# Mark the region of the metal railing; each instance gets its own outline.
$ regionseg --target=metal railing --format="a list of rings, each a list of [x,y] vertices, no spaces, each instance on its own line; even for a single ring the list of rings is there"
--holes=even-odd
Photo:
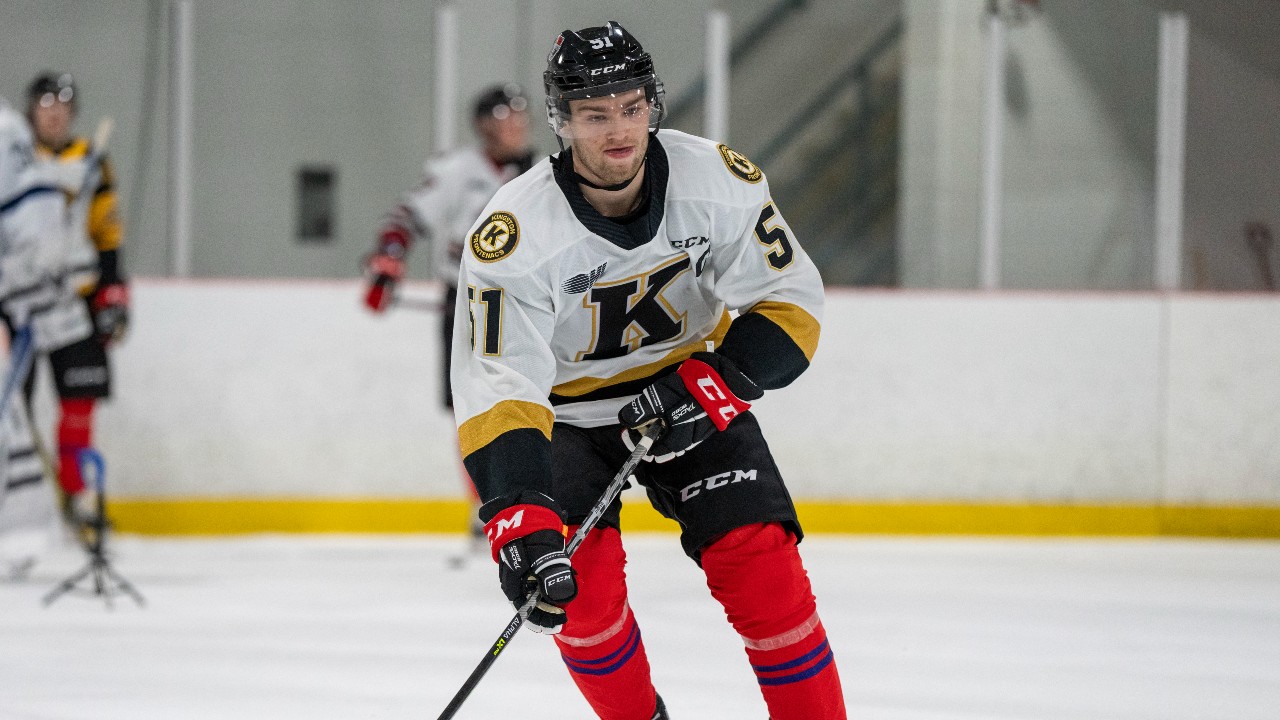
[[[896,245],[894,224],[897,199],[899,69],[895,67],[889,73],[879,72],[888,56],[898,50],[904,31],[904,20],[899,16],[847,67],[833,76],[751,157],[758,166],[779,168],[770,177],[774,197],[785,210],[789,222],[828,281],[834,284],[881,285],[896,283]],[[767,40],[784,25],[789,16],[805,8],[806,0],[778,0],[731,43],[729,66],[734,69],[758,50],[769,46]],[[666,120],[672,127],[702,105],[706,89],[705,73],[668,105]],[[847,101],[854,93],[852,110],[836,105]]]
[[[841,95],[841,91],[852,84],[859,87],[864,96],[862,105],[865,110],[867,102],[874,99],[867,97],[866,88],[871,66],[880,60],[885,53],[895,47],[902,35],[904,23],[899,17],[860,57],[845,70],[836,76],[815,94],[812,100],[793,116],[790,122],[785,124],[783,129],[754,154],[757,165],[766,166],[792,143]]]
[[[765,12],[730,45],[729,64],[731,71],[756,50],[767,46],[765,40],[782,25],[783,21],[791,14],[803,8],[808,0],[779,0]],[[667,104],[666,122],[670,126],[674,126],[689,113],[701,105],[706,91],[706,75],[704,71],[682,94]]]
[[[896,283],[896,220],[900,69],[883,62],[900,47],[904,24],[900,18],[887,28],[857,60],[829,81],[754,158],[761,167],[773,164],[775,160],[788,160],[784,174],[771,177],[774,198],[786,209],[788,221],[829,283],[852,285],[891,285]],[[833,106],[849,98],[851,90],[854,94],[852,110]]]

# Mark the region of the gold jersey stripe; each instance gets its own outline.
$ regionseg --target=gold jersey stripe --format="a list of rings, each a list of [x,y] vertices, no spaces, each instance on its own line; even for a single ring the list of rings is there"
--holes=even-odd
[[[801,350],[811,363],[816,351],[820,333],[820,323],[800,306],[790,303],[771,301],[765,301],[755,305],[748,311],[761,314],[782,328]]]
[[[732,321],[729,313],[725,311],[716,327],[710,335],[678,347],[657,361],[633,368],[607,378],[595,377],[583,377],[552,387],[552,394],[568,397],[582,396],[602,388],[648,377],[668,366],[680,362],[690,357],[693,353],[707,350],[706,342],[711,340],[717,347],[723,339]]]
[[[76,137],[69,144],[60,151],[56,151],[49,147],[39,143],[36,144],[36,156],[42,159],[54,157],[62,161],[76,160],[87,156],[89,148],[89,139],[84,137]]]
[[[554,414],[550,409],[540,404],[517,400],[505,400],[498,403],[488,410],[464,422],[459,429],[459,440],[463,457],[468,456],[472,453],[486,446],[505,432],[523,428],[530,428],[538,430],[550,441],[554,420]]]

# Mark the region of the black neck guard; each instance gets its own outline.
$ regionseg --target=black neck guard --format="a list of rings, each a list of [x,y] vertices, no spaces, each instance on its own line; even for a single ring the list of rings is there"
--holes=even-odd
[[[578,174],[572,170],[572,157],[571,148],[552,158],[553,171],[557,183],[578,220],[591,232],[624,249],[632,249],[646,243],[652,239],[662,221],[665,210],[665,199],[669,168],[665,151],[656,135],[652,133],[645,159],[645,187],[641,190],[648,193],[638,206],[637,211],[648,205],[643,218],[626,218],[630,221],[625,225],[602,215],[587,201],[579,186]],[[643,225],[642,229],[635,227],[637,220]],[[634,181],[633,177],[624,187]]]

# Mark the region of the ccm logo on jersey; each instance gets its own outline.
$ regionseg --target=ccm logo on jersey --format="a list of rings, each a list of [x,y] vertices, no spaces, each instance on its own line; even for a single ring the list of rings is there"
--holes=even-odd
[[[627,65],[624,63],[598,68],[590,69],[590,75],[595,76],[605,74],[609,74],[623,70]]]
[[[510,212],[498,211],[491,214],[470,237],[470,247],[477,260],[487,263],[495,262],[511,254],[517,246],[519,237],[519,226],[514,216]]]
[[[758,183],[763,177],[762,171],[743,155],[720,143],[717,147],[726,166],[733,175],[749,183]]]
[[[692,248],[707,244],[711,241],[708,237],[700,236],[696,236],[678,240],[668,240],[671,247],[676,250],[683,250]]]
[[[753,481],[757,479],[757,469],[737,470],[729,471],[696,481],[683,488],[680,495],[682,502],[686,502],[705,491],[711,491],[725,486],[729,484],[745,481]]]

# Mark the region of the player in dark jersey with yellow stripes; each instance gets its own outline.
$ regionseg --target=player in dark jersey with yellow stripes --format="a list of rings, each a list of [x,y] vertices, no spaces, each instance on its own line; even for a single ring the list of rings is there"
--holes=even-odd
[[[61,183],[71,210],[70,238],[66,245],[68,279],[83,297],[95,327],[91,336],[49,352],[48,356],[60,401],[60,415],[58,431],[59,479],[69,517],[74,521],[88,521],[96,511],[76,460],[78,451],[92,445],[93,413],[96,400],[110,396],[110,378],[106,347],[123,338],[128,323],[129,295],[120,259],[123,230],[119,216],[114,170],[105,154],[90,168],[91,140],[71,134],[78,107],[78,90],[70,75],[48,73],[37,76],[28,87],[28,116],[34,132],[37,160],[55,163],[65,181]],[[30,395],[34,372],[26,389]],[[91,193],[88,197],[78,197],[83,192]]]

